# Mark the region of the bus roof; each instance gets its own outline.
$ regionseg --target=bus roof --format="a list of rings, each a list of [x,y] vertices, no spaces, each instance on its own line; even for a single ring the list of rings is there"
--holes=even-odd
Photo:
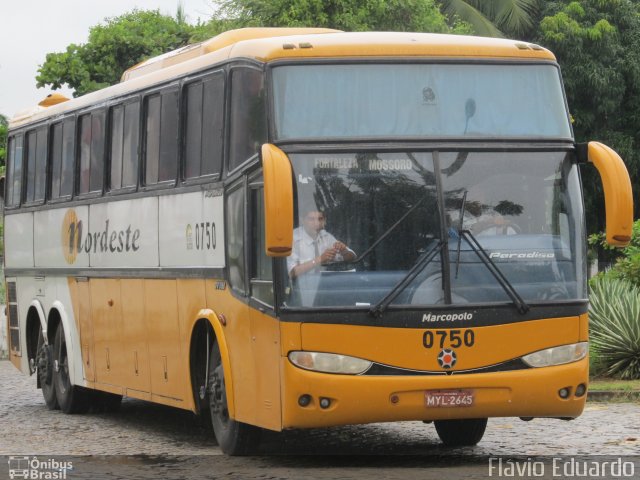
[[[337,30],[310,28],[246,28],[225,32],[207,41],[192,45],[152,58],[132,67],[125,72],[120,83],[75,99],[47,106],[40,105],[17,114],[10,122],[10,127],[14,128],[72,110],[84,108],[102,103],[119,96],[161,83],[176,77],[200,70],[225,60],[246,58],[266,62],[284,59],[311,58],[396,58],[400,57],[425,58],[469,58],[516,60],[555,60],[554,55],[548,50],[534,44],[511,40],[472,36],[403,32],[341,32]]]

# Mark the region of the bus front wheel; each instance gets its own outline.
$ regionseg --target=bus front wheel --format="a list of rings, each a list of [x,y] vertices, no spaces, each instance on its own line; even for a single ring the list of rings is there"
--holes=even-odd
[[[221,450],[227,455],[250,455],[257,449],[260,439],[260,429],[256,427],[233,420],[229,415],[224,374],[218,342],[214,341],[209,361],[208,387],[209,395],[209,405],[214,433]]]
[[[480,419],[467,419],[445,420],[438,420],[434,421],[435,428],[442,442],[447,446],[455,447],[462,446],[474,446],[482,439],[487,425],[487,417]]]
[[[89,398],[90,392],[82,387],[72,385],[70,379],[69,371],[70,365],[63,325],[59,325],[56,331],[53,350],[53,363],[54,367],[53,376],[53,381],[56,397],[61,410],[65,413],[69,414],[74,413],[86,413],[89,408]]]

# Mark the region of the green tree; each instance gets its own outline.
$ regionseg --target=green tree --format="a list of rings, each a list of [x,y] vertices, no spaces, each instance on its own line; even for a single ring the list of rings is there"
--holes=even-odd
[[[452,19],[458,18],[471,25],[477,35],[498,37],[507,36],[517,38],[524,38],[535,29],[537,22],[541,0],[441,0],[442,11]]]
[[[136,10],[114,18],[106,19],[105,23],[90,28],[88,43],[80,45],[72,44],[68,46],[65,52],[51,53],[47,54],[45,62],[40,66],[36,79],[38,88],[50,85],[52,89],[58,89],[65,83],[74,90],[74,97],[117,83],[125,70],[146,59],[186,45],[194,31],[195,27],[186,23],[184,14],[179,7],[177,19],[163,15],[158,11],[140,11]]]
[[[381,31],[409,31],[471,33],[470,27],[455,19],[451,28],[434,0],[258,0],[214,0],[214,4],[218,7],[216,17],[217,22],[225,21],[244,26],[291,27],[321,27],[352,31],[376,30]]]
[[[568,100],[574,122],[573,126],[576,139],[580,142],[595,140],[602,141],[616,150],[625,161],[633,182],[635,205],[639,205],[640,153],[636,150],[640,140],[640,41],[640,8],[638,3],[627,0],[588,0],[546,2],[537,42],[553,50],[562,68]],[[595,168],[583,169],[583,181],[586,197],[587,224],[591,233],[603,230],[605,214],[601,183]]]

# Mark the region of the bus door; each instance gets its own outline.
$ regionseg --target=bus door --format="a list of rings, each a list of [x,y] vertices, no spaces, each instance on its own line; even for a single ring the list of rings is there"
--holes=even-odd
[[[258,424],[264,427],[281,430],[280,377],[280,332],[279,323],[275,315],[274,306],[273,259],[266,254],[265,243],[264,189],[261,171],[249,178],[249,223],[250,246],[249,251],[250,306],[249,310],[252,339],[253,358],[256,372],[256,403],[255,408]]]

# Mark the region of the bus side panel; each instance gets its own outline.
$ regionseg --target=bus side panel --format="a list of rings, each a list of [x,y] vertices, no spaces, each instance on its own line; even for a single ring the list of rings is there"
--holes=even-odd
[[[90,288],[88,279],[69,278],[68,283],[73,305],[72,306],[74,316],[79,327],[83,366],[83,374],[85,379],[89,382],[95,382],[95,364],[96,362],[94,350],[93,327],[91,316],[91,307]]]
[[[223,197],[217,190],[212,190],[160,197],[159,202],[160,217],[162,220],[159,224],[159,261],[161,267],[216,267],[221,268],[225,266],[224,245],[224,230]]]
[[[282,429],[281,407],[280,368],[281,362],[280,349],[280,325],[278,320],[262,313],[256,309],[250,308],[253,360],[255,371],[260,372],[256,377],[256,392],[253,398],[255,402],[254,408],[256,413],[256,425],[278,431]]]
[[[178,302],[180,329],[181,336],[180,341],[182,352],[181,358],[182,362],[182,369],[187,373],[183,376],[182,395],[185,403],[184,408],[195,410],[194,395],[191,387],[190,352],[191,333],[193,330],[195,322],[199,319],[198,314],[206,305],[205,281],[200,279],[181,279],[177,281]]]
[[[167,398],[180,402],[178,406],[182,407],[185,379],[189,373],[183,369],[180,339],[176,280],[145,280],[144,285],[145,320],[147,326],[149,346],[150,376],[152,400],[165,403]]]
[[[124,384],[127,389],[127,394],[139,398],[141,392],[149,394],[151,390],[150,385],[149,350],[147,336],[147,325],[145,321],[144,280],[140,279],[122,279],[120,283],[121,290],[120,294],[122,306],[122,344],[125,366]],[[150,398],[150,396],[143,396],[143,398]]]
[[[5,259],[5,268],[33,268],[34,264],[33,249],[34,245],[33,228],[33,213],[23,213],[21,214],[9,215],[5,217],[4,235],[5,249],[6,254]]]
[[[223,315],[226,320],[226,325],[224,329],[225,341],[229,351],[230,367],[230,373],[233,379],[234,419],[245,423],[256,424],[255,398],[256,394],[256,376],[255,366],[252,360],[251,331],[248,305],[231,295],[229,286],[227,282],[218,282],[211,280],[206,282],[207,308],[211,309],[217,315]],[[218,290],[219,286],[224,284],[224,290]]]
[[[114,279],[90,279],[90,308],[93,325],[93,336],[95,357],[96,379],[98,383],[122,387],[125,383],[124,373],[125,367],[123,356],[121,327],[122,317],[120,294],[120,280]],[[81,302],[88,301],[81,298]]]

